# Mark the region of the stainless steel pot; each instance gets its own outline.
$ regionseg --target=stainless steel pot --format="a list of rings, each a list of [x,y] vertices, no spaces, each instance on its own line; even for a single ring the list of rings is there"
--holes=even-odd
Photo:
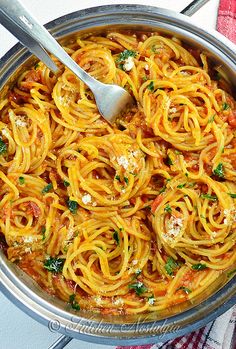
[[[16,266],[9,262],[0,250],[0,288],[4,294],[29,315],[48,326],[51,331],[56,331],[79,339],[102,344],[145,344],[160,341],[165,341],[197,329],[214,319],[236,303],[236,290],[235,277],[228,282],[226,272],[202,295],[190,303],[185,303],[159,313],[153,313],[141,315],[110,316],[81,311],[77,314],[70,311],[65,303],[47,294],[29,277]],[[124,29],[158,31],[176,36],[195,47],[201,47],[211,58],[216,65],[221,65],[234,87],[236,86],[236,64],[235,47],[231,42],[215,31],[207,31],[198,27],[186,16],[170,11],[147,6],[133,5],[113,5],[93,8],[72,13],[50,22],[47,27],[56,38],[64,38],[79,32],[102,32],[113,29],[117,30]],[[18,43],[0,61],[0,86],[3,94],[5,88],[24,67],[32,62],[31,54]]]

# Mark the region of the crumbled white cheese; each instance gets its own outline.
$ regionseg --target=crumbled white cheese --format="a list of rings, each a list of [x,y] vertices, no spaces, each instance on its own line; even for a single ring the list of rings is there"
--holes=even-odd
[[[149,70],[149,67],[147,63],[144,68],[145,70]]]
[[[178,110],[174,107],[169,110],[171,114],[172,113],[176,113],[177,111]]]
[[[138,264],[138,260],[133,260],[132,263],[133,265],[137,265]]]
[[[129,162],[127,158],[128,157],[122,156],[118,157],[117,160],[118,164],[124,168],[125,169],[127,169],[129,165]]]
[[[213,238],[216,237],[217,233],[218,232],[214,231],[213,230],[212,235]]]
[[[86,194],[82,197],[82,201],[85,205],[89,203],[91,203],[92,199],[91,195],[87,193],[88,194]]]
[[[223,222],[226,226],[228,224],[228,220],[225,218]]]
[[[94,202],[92,204],[93,207],[97,206],[97,204],[98,203]]]
[[[121,192],[124,193],[127,191],[125,189],[121,189]]]
[[[175,217],[176,216],[171,216],[168,222],[168,229],[166,233],[167,234],[163,234],[164,239],[167,240],[171,240],[177,237],[180,233],[182,229],[183,225],[183,219]]]
[[[122,298],[119,298],[115,299],[112,303],[115,305],[123,305],[124,303],[123,299]]]
[[[20,119],[17,119],[15,122],[17,126],[22,127],[24,127],[28,124],[26,122]]]
[[[134,64],[133,57],[127,57],[129,58],[125,59],[125,64],[124,62],[123,69],[126,71],[130,71],[134,66]]]
[[[1,131],[2,133],[2,135],[7,136],[9,134],[8,129],[7,131],[4,127]]]
[[[31,249],[32,248],[28,247],[26,249],[25,247],[25,252],[28,253],[32,253]]]
[[[95,298],[94,296],[94,299],[97,305],[100,305],[102,302],[102,298],[100,296],[96,296]]]
[[[24,239],[23,239],[25,243],[31,243],[37,239],[36,237],[32,236],[26,236],[28,237],[24,237]]]
[[[179,72],[183,75],[191,75],[189,73],[185,71],[184,71]]]
[[[150,297],[148,300],[148,303],[151,305],[153,305],[155,301],[155,298],[154,297]]]

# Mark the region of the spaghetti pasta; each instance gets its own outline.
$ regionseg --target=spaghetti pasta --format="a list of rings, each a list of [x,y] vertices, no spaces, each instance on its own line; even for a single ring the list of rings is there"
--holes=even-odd
[[[127,89],[137,101],[137,105],[128,110],[112,127],[101,118],[90,90],[66,68],[59,63],[61,70],[60,76],[54,76],[42,62],[22,73],[6,96],[1,98],[0,139],[0,231],[6,242],[8,258],[29,274],[47,291],[70,303],[75,310],[84,309],[114,314],[130,314],[161,310],[193,298],[208,288],[225,271],[236,263],[236,151],[236,104],[225,81],[215,73],[205,54],[183,45],[179,38],[164,36],[158,33],[134,33],[110,32],[100,36],[76,37],[64,46],[75,61],[91,75],[105,83],[115,83]]]

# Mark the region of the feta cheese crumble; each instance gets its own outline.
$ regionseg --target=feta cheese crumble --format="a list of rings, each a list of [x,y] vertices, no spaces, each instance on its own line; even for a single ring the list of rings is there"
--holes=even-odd
[[[127,169],[129,165],[129,162],[127,158],[128,157],[122,156],[118,157],[117,160],[118,164],[124,168],[125,169]]]
[[[167,230],[166,234],[163,234],[164,239],[167,240],[174,240],[180,233],[183,227],[183,219],[175,217],[176,216],[171,216],[168,222],[167,226],[168,230]]]
[[[24,127],[28,124],[26,122],[21,120],[22,119],[17,119],[15,122],[17,126],[22,127]]]
[[[125,59],[125,64],[124,62],[123,69],[126,71],[130,71],[134,66],[134,64],[133,57],[127,57],[129,58]]]
[[[86,194],[82,197],[82,201],[85,205],[89,203],[91,203],[92,199],[91,195],[87,193],[88,194]]]

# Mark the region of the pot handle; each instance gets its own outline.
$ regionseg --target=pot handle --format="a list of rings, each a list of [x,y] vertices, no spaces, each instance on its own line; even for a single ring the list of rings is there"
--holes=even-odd
[[[210,0],[195,0],[193,1],[183,9],[180,13],[185,15],[188,16],[192,16],[194,14]]]

